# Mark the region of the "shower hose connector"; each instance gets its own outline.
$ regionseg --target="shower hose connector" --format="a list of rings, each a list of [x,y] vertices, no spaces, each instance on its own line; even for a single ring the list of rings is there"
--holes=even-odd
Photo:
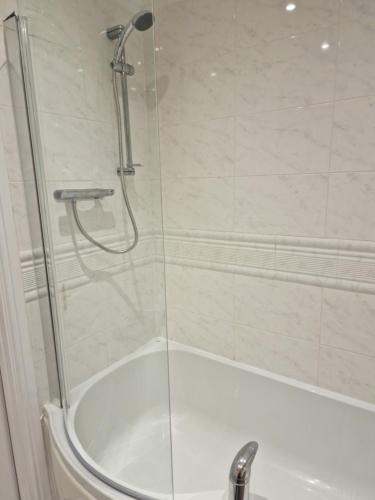
[[[135,73],[135,67],[130,64],[122,62],[121,61],[117,62],[113,60],[110,65],[111,65],[111,67],[116,73],[120,73],[129,76],[133,76]]]

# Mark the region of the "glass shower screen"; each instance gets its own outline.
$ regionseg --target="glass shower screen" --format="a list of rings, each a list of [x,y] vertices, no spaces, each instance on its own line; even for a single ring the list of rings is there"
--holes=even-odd
[[[80,460],[93,472],[118,490],[143,498],[172,498],[172,488],[169,398],[160,176],[156,107],[152,2],[104,0],[87,0],[60,2],[23,0],[18,25],[24,85],[43,230],[66,426],[72,446]]]

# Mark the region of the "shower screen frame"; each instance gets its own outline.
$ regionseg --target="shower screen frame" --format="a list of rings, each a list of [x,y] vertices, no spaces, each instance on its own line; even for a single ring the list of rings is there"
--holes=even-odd
[[[70,404],[69,399],[69,392],[64,367],[65,366],[63,340],[61,333],[61,320],[55,298],[57,294],[54,254],[50,230],[51,224],[49,219],[47,189],[45,179],[43,174],[44,170],[42,148],[40,137],[40,127],[38,118],[31,52],[29,40],[28,19],[24,16],[19,16],[13,12],[4,22],[4,32],[7,51],[10,42],[7,36],[7,30],[16,31],[18,39],[19,60],[12,63],[18,65],[18,71],[22,79],[24,104],[19,103],[20,97],[13,92],[12,75],[10,74],[12,97],[16,114],[20,112],[17,107],[24,108],[26,116],[30,147],[31,159],[38,205],[38,213],[41,229],[44,260],[46,275],[46,284],[53,338],[57,363],[57,371],[59,390],[59,402],[64,414],[64,421]]]

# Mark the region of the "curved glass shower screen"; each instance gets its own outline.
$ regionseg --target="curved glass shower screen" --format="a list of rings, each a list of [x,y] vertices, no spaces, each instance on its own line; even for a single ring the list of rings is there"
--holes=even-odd
[[[152,2],[119,2],[115,0],[59,2],[24,0],[18,24],[26,97],[45,244],[47,250],[50,286],[61,381],[63,385],[65,422],[71,444],[79,459],[94,473],[115,488],[138,498],[165,499],[172,497],[171,451],[167,343],[165,322],[165,296],[160,177],[156,110]]]

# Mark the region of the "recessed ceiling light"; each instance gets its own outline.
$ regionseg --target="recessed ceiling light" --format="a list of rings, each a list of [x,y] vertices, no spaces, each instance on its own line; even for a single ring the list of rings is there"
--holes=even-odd
[[[322,41],[321,48],[321,49],[325,51],[329,49],[330,47],[330,46],[329,42],[325,41],[323,43]]]
[[[286,10],[289,12],[291,12],[295,10],[296,8],[296,4],[294,3],[288,3],[286,6]]]

